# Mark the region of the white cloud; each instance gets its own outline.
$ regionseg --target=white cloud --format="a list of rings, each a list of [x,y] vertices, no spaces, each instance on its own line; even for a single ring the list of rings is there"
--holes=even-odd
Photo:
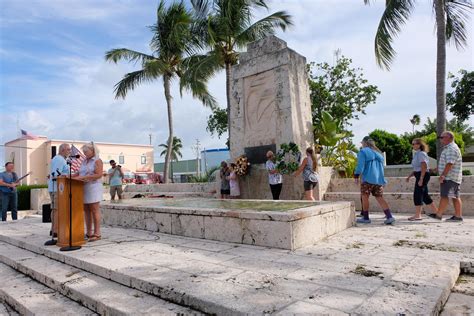
[[[151,126],[154,145],[165,143],[168,133],[167,115],[161,80],[144,85],[129,93],[125,100],[115,100],[113,92],[114,86],[133,66],[108,64],[103,61],[103,53],[112,47],[126,47],[147,51],[148,37],[144,38],[141,31],[154,20],[154,10],[147,11],[131,0],[125,1],[27,1],[12,1],[7,12],[2,14],[0,23],[13,23],[15,19],[28,16],[31,23],[45,22],[49,19],[86,23],[92,22],[114,35],[113,46],[90,43],[82,36],[59,29],[50,31],[50,42],[61,49],[61,54],[41,56],[33,52],[13,51],[5,42],[0,49],[1,58],[23,58],[27,62],[32,60],[45,66],[51,79],[45,80],[32,75],[16,74],[2,79],[2,92],[14,95],[19,104],[5,104],[0,99],[0,106],[10,109],[2,126],[1,143],[16,137],[16,114],[20,117],[21,128],[53,138],[135,143],[147,143]],[[271,2],[270,11],[287,10],[294,16],[295,26],[278,35],[288,42],[289,47],[315,62],[332,61],[334,49],[341,48],[344,55],[353,59],[354,66],[363,68],[369,82],[378,85],[382,93],[375,105],[370,105],[365,116],[353,123],[357,140],[375,128],[382,128],[392,132],[400,133],[411,130],[410,117],[416,113],[424,117],[435,117],[435,37],[433,31],[433,20],[429,4],[421,3],[394,43],[398,54],[389,73],[376,67],[373,51],[373,39],[384,1],[378,1],[376,6],[368,7],[345,0],[320,1],[310,0],[283,0]],[[174,134],[183,140],[183,158],[187,159],[195,157],[191,147],[198,137],[203,147],[209,148],[224,147],[226,134],[220,140],[206,133],[206,119],[211,112],[186,93],[181,99],[175,82],[173,89]],[[460,68],[473,69],[471,45],[465,52],[458,52],[452,48],[448,49],[448,71],[456,71]],[[210,81],[209,89],[225,107],[225,78],[222,72]],[[139,20],[137,16],[146,17],[146,21]]]

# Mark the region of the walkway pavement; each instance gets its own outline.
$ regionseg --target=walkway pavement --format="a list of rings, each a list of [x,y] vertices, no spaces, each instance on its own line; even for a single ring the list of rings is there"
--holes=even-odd
[[[414,223],[407,221],[405,216],[399,216],[395,226],[384,226],[382,215],[374,215],[371,225],[350,228],[315,245],[292,252],[283,250],[181,237],[138,230],[107,227],[103,227],[103,240],[85,245],[80,251],[62,253],[55,247],[44,248],[43,243],[48,237],[49,224],[42,224],[38,218],[25,219],[21,221],[0,224],[0,256],[6,257],[8,244],[48,257],[140,291],[157,296],[167,301],[206,313],[227,314],[288,314],[292,313],[419,314],[438,313],[448,298],[451,289],[458,278],[461,266],[474,269],[474,219],[469,218],[462,223],[447,223],[429,219]]]

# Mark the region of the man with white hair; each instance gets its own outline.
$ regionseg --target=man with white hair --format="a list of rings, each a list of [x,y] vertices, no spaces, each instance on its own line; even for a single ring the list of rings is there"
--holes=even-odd
[[[50,234],[52,235],[52,239],[45,242],[45,245],[55,245],[57,241],[53,239],[57,236],[58,228],[58,223],[57,200],[57,185],[56,178],[62,175],[68,176],[69,172],[69,166],[66,159],[70,156],[71,152],[71,148],[69,144],[64,143],[59,146],[59,150],[57,155],[51,160],[50,168],[50,172],[48,176],[48,191],[50,195],[51,201],[51,229]]]
[[[455,211],[455,215],[445,221],[454,222],[462,222],[462,204],[460,196],[460,187],[462,180],[462,156],[459,148],[454,141],[454,134],[449,131],[445,131],[439,138],[444,146],[443,150],[440,156],[438,167],[440,186],[440,202],[438,212],[430,214],[427,216],[441,220],[443,215],[447,208],[449,203],[449,199],[452,199]]]

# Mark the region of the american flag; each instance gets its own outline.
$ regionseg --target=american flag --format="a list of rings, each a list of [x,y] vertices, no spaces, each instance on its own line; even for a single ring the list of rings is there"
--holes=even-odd
[[[37,140],[38,138],[39,137],[30,133],[25,130],[21,129],[21,138],[26,139],[33,140]]]
[[[86,156],[78,149],[73,145],[71,145],[71,155],[74,156],[78,155],[81,157],[77,158],[72,158],[71,165],[71,169],[73,173],[77,172],[79,169],[82,163],[86,158]]]

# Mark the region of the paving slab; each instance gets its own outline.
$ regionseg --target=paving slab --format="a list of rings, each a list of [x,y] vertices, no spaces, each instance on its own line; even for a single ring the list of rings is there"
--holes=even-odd
[[[40,283],[0,262],[0,300],[5,302],[9,305],[0,305],[0,315],[11,315],[12,313],[10,306],[22,315],[97,315],[96,313]]]
[[[9,244],[0,243],[0,262],[13,268],[28,276],[49,287],[47,292],[55,295],[57,291],[82,304],[92,310],[102,315],[122,315],[138,313],[144,315],[155,315],[200,314],[191,310],[162,300],[158,298],[124,286],[77,268],[48,258],[26,250],[20,249]],[[52,316],[60,312],[52,310]],[[4,287],[12,287],[7,283]]]
[[[116,227],[103,227],[103,239],[94,243],[87,244],[79,251],[61,254],[56,247],[46,248],[42,244],[50,228],[34,218],[0,225],[0,241],[19,247],[114,281],[126,286],[202,312],[218,314],[314,313],[339,314],[343,313],[376,314],[417,313],[438,314],[459,274],[461,262],[468,264],[474,263],[474,219],[466,218],[464,223],[448,223],[429,220],[414,224],[399,215],[395,226],[383,226],[383,215],[373,214],[374,224],[353,227],[311,246],[302,248],[295,251],[211,241],[134,229],[127,229]]]

